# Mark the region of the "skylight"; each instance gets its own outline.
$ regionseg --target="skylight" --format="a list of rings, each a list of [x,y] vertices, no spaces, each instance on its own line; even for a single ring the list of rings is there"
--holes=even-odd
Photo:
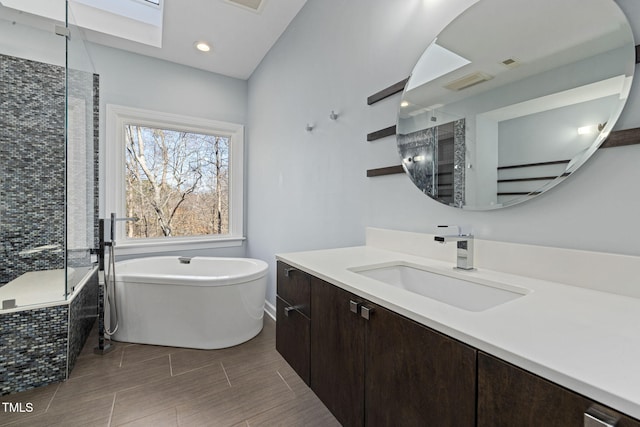
[[[437,44],[437,40],[434,40],[430,46],[425,51],[415,67],[413,73],[406,89],[407,91],[419,86],[423,85],[429,82],[458,69],[470,63],[469,60]]]
[[[69,12],[70,23],[86,29],[157,47],[162,47],[163,5],[160,0],[69,0]],[[3,6],[64,22],[64,5],[61,1],[41,0],[2,0]]]
[[[70,5],[73,9],[77,9],[81,6],[89,7],[132,20],[154,25],[157,25],[162,22],[162,15],[158,16],[159,9],[155,7],[147,7],[145,6],[160,5],[160,0],[144,0],[140,1],[130,0],[112,0],[108,1],[100,0],[71,0]]]

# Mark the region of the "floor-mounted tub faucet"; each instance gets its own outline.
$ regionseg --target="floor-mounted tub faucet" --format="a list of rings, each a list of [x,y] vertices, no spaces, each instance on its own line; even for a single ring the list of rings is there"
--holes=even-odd
[[[110,244],[111,246],[115,246],[115,225],[117,221],[129,221],[134,222],[138,221],[138,217],[126,217],[118,218],[115,213],[111,213],[110,216]]]
[[[103,355],[113,350],[110,337],[118,330],[118,311],[116,303],[115,276],[115,253],[114,249],[115,245],[116,225],[116,221],[138,221],[137,217],[128,217],[118,218],[115,213],[110,213],[110,240],[106,242],[105,235],[105,219],[99,219],[99,248],[93,252],[98,254],[99,270],[104,272],[104,278],[102,282],[104,287],[103,293],[103,297],[99,299],[98,306],[98,344],[94,349],[94,353]],[[115,326],[111,330],[111,326],[105,323],[105,301],[108,301],[110,313],[110,324],[115,318]],[[105,272],[105,259],[107,246],[109,249],[109,262]]]
[[[474,238],[472,234],[463,234],[459,226],[440,225],[437,227],[442,228],[455,227],[459,230],[457,234],[447,235],[435,235],[434,240],[443,244],[449,242],[457,242],[457,258],[456,269],[467,270],[474,270]]]

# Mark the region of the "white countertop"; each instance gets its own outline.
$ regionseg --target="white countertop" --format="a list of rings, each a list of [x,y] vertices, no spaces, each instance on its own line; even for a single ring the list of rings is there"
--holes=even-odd
[[[279,254],[277,258],[308,273],[470,345],[640,420],[640,299],[483,269],[470,272],[453,271],[454,264],[368,246]],[[392,262],[406,262],[422,266],[429,270],[463,278],[486,280],[524,288],[531,291],[524,296],[481,312],[471,312],[380,282],[348,270],[349,268]]]

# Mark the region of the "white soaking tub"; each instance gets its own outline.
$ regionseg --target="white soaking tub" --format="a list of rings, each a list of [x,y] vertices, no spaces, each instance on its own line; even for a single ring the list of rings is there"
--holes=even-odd
[[[116,263],[116,298],[119,317],[119,328],[113,336],[115,341],[204,349],[218,349],[240,344],[254,337],[262,330],[267,280],[267,263],[261,260],[242,258],[195,257],[163,256],[134,259]]]

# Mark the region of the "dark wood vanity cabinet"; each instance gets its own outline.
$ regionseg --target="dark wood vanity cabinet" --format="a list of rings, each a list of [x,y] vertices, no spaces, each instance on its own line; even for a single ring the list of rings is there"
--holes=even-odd
[[[420,426],[437,425],[462,427],[475,425],[476,361],[475,350],[388,310],[371,303],[321,280],[312,277],[311,282],[311,388],[343,425],[348,426]]]
[[[366,328],[365,383],[365,419],[368,426],[475,426],[476,380],[476,350],[384,308],[371,305],[372,311]]]
[[[351,301],[364,301],[354,295],[316,278],[312,278],[312,287],[311,302],[313,310],[313,320],[311,326],[311,388],[343,426],[364,426],[364,383],[365,331],[363,327],[364,319],[350,310]]]
[[[584,413],[591,410],[596,418],[616,420],[615,427],[640,427],[640,422],[596,403],[576,393],[453,339],[313,276],[278,261],[276,348],[343,426],[369,426],[536,427],[591,427],[607,425],[587,420]]]
[[[613,425],[617,427],[640,427],[640,422],[598,404],[585,397],[487,354],[478,351],[478,394],[477,427],[510,427],[514,426],[531,427],[538,426],[563,427],[603,426],[607,424],[589,423],[585,421],[585,412],[592,410],[596,418],[603,419],[608,417],[617,422]]]
[[[278,261],[277,266],[276,331],[276,349],[303,380],[309,385],[310,370],[310,275]]]

